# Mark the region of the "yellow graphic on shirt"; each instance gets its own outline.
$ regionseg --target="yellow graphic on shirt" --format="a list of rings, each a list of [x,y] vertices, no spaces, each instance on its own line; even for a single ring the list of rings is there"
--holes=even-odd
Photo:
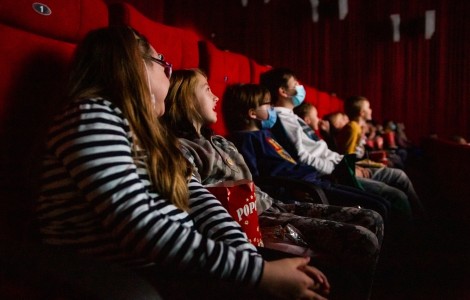
[[[266,136],[266,141],[270,144],[279,155],[286,160],[294,164],[296,164],[296,162],[282,146],[276,142],[273,138],[267,137]]]

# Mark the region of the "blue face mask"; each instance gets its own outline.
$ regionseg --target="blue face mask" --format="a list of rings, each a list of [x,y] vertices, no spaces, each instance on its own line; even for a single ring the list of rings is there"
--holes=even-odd
[[[298,85],[295,87],[296,91],[296,96],[295,94],[292,98],[292,100],[294,107],[296,107],[303,103],[303,102],[305,99],[306,93],[305,89],[303,85]]]
[[[275,110],[272,107],[266,111],[268,111],[268,119],[264,120],[261,120],[261,125],[262,129],[269,129],[273,127],[277,120],[277,114]]]

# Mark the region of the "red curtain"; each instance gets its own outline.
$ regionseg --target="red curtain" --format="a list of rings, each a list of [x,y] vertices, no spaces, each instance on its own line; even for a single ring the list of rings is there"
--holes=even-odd
[[[422,137],[434,133],[444,138],[457,133],[470,140],[470,63],[469,59],[470,47],[469,41],[470,33],[470,0],[348,0],[349,12],[344,20],[339,20],[337,0],[320,0],[318,23],[312,22],[312,8],[309,0],[262,0],[248,0],[248,5],[244,7],[241,0],[160,0],[154,1],[134,0],[129,2],[156,19],[167,24],[192,29],[213,42],[220,48],[242,53],[263,64],[289,67],[297,73],[300,80],[321,90],[336,94],[340,99],[353,95],[364,95],[370,99],[375,119],[382,122],[389,119],[405,123],[407,135],[417,142]],[[426,10],[436,10],[436,31],[430,40],[424,39],[424,18]],[[399,42],[393,42],[390,14],[401,14],[401,38]]]

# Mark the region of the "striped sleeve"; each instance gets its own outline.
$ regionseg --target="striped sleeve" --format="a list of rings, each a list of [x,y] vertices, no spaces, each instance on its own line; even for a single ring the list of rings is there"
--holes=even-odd
[[[84,100],[66,115],[61,118],[51,132],[48,148],[64,167],[70,177],[93,211],[94,215],[104,228],[126,253],[163,265],[177,266],[180,270],[197,269],[208,272],[220,278],[227,278],[254,285],[260,279],[263,267],[263,260],[248,242],[238,226],[213,196],[209,193],[194,179],[190,182],[191,208],[189,215],[198,230],[188,224],[184,212],[180,211],[165,199],[156,194],[151,195],[139,168],[131,155],[131,143],[129,126],[118,110],[105,100]]]

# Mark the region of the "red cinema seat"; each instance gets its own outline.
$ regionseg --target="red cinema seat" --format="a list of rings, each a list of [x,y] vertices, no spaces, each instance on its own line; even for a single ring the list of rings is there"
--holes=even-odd
[[[251,59],[250,58],[251,76],[251,82],[254,83],[258,84],[260,81],[260,75],[265,72],[273,68],[269,65],[264,65],[258,64],[255,60]]]
[[[311,86],[303,84],[306,92],[305,102],[309,103],[316,107],[318,103],[318,93],[319,93],[317,89]]]
[[[338,111],[343,112],[344,110],[344,103],[343,99],[341,99],[335,95],[332,95],[331,98],[331,111],[329,112],[336,112]]]
[[[222,101],[223,94],[227,85],[237,83],[251,83],[251,71],[249,58],[241,54],[220,50],[215,45],[208,41],[200,41],[200,65],[201,69],[205,71],[208,76],[209,84],[214,94]],[[218,116],[218,120],[212,128],[216,134],[223,135],[227,133],[223,119],[221,105],[220,101],[215,108]]]
[[[332,112],[331,103],[331,97],[328,93],[321,91],[319,91],[318,94],[318,103],[316,107],[317,107],[318,115],[321,118],[325,115],[331,112]]]
[[[47,5],[25,0],[4,0],[0,5],[0,33],[4,41],[0,45],[0,61],[2,68],[0,75],[0,137],[3,142],[0,151],[1,172],[0,177],[0,193],[5,193],[5,197],[1,197],[0,205],[5,205],[6,209],[0,209],[1,213],[5,213],[7,218],[15,218],[14,214],[7,213],[14,207],[6,203],[21,203],[22,198],[29,198],[31,193],[33,161],[38,154],[33,146],[43,135],[46,125],[47,116],[60,95],[67,65],[75,48],[75,43],[79,40],[92,28],[107,26],[107,7],[103,2],[91,0],[77,0],[65,1],[53,0],[47,1]],[[0,238],[5,235],[17,233],[12,231],[4,231],[0,229]]]
[[[173,69],[197,68],[199,65],[199,54],[198,41],[200,40],[196,33],[191,31],[165,25],[161,23],[152,20],[148,18],[128,3],[120,2],[109,4],[110,25],[128,25],[134,28],[147,38],[157,52],[162,53],[167,61],[173,64]]]
[[[41,154],[39,145],[47,129],[48,119],[60,98],[67,68],[76,44],[89,30],[99,27],[105,27],[108,23],[108,11],[104,2],[95,0],[48,0],[41,3],[28,0],[2,0],[0,4],[0,34],[3,40],[0,44],[0,64],[2,68],[0,75],[0,138],[2,142],[0,149],[0,299],[140,299],[144,293],[154,291],[149,284],[128,271],[114,265],[79,256],[74,253],[39,244],[32,234],[32,207],[38,180],[36,176]]]

